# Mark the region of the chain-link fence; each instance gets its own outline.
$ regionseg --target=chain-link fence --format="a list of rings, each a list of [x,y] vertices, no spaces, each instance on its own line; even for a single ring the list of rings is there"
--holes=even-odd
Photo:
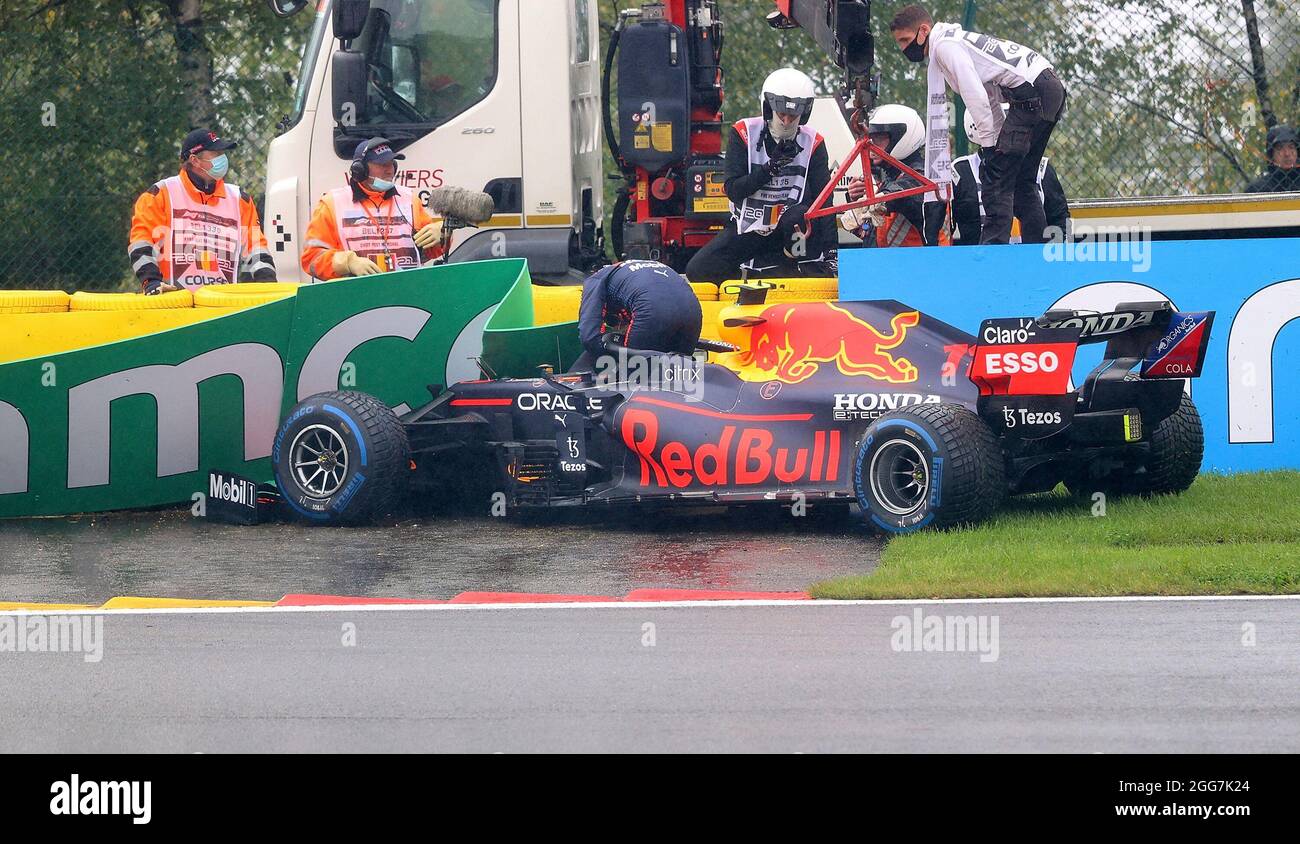
[[[1067,110],[1049,150],[1067,190],[1074,198],[1180,196],[1240,192],[1265,169],[1265,132],[1276,123],[1295,126],[1300,117],[1300,2],[1293,0],[947,0],[928,4],[937,20],[968,24],[968,29],[1015,41],[1038,51],[1054,64],[1068,89]],[[877,4],[876,24],[882,102],[899,101],[920,109],[925,100],[924,67],[907,62],[888,37],[888,18],[900,4]]]
[[[208,125],[241,142],[232,155],[231,179],[261,201],[266,151],[279,119],[290,110],[300,57],[312,19],[307,13],[285,20],[274,17],[261,0],[0,0],[0,288],[134,289],[126,252],[132,203],[150,183],[177,172],[179,139],[194,125]],[[973,21],[973,29],[1039,49],[1057,67],[1070,92],[1066,115],[1049,151],[1072,198],[1215,194],[1239,191],[1264,169],[1264,136],[1270,125],[1300,122],[1300,1],[1288,0],[942,0],[928,4],[938,20]],[[788,64],[804,68],[830,93],[837,76],[806,32],[773,32],[762,19],[772,6],[765,0],[723,0],[728,121],[756,111],[761,81],[770,70]],[[888,20],[903,3],[874,3],[882,102],[901,102],[920,108],[925,101],[924,69],[905,60],[889,39]],[[630,0],[596,0],[607,33],[620,9],[641,3]]]
[[[192,126],[208,126],[240,143],[230,154],[230,179],[260,202],[264,190],[266,153],[278,120],[290,110],[301,50],[311,23],[310,13],[286,20],[275,17],[261,0],[80,0],[70,4],[39,0],[0,0],[0,239],[0,288],[137,289],[125,252],[134,200],[154,182],[179,171],[179,141]]]
[[[1187,196],[1240,192],[1265,169],[1265,134],[1271,125],[1300,123],[1300,0],[932,0],[922,3],[938,21],[966,24],[969,29],[1018,42],[1041,53],[1056,66],[1069,91],[1066,114],[1048,150],[1071,198]],[[834,92],[842,79],[805,31],[771,31],[763,19],[773,4],[756,0],[722,0],[728,122],[757,112],[761,82],[770,71],[789,64],[808,72],[826,95]],[[876,68],[881,78],[879,103],[903,102],[924,114],[926,87],[924,66],[908,62],[891,40],[887,23],[906,2],[873,2],[873,29],[877,39]],[[600,0],[602,21],[611,27],[618,9],[638,6],[642,0]],[[964,133],[953,127],[959,144]]]

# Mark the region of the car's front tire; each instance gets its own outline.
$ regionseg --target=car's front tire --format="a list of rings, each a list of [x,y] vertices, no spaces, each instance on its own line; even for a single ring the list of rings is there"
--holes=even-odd
[[[390,408],[374,397],[360,392],[343,391],[318,394],[296,404],[277,430],[272,456],[276,482],[287,505],[300,520],[317,524],[353,524],[369,522],[391,511],[400,501],[408,486],[410,471],[409,445],[404,427]]]
[[[944,404],[908,408],[884,415],[867,429],[856,455],[853,477],[854,489],[866,520],[879,530],[893,534],[906,533],[928,527],[942,527],[979,522],[989,517],[1006,497],[1005,463],[994,433],[974,412],[960,405]]]

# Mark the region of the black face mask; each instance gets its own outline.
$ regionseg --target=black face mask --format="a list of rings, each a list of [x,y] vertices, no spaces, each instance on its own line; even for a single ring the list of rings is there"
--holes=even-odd
[[[925,45],[919,42],[919,33],[903,51],[905,57],[912,62],[917,63],[923,61],[925,57],[924,53]]]

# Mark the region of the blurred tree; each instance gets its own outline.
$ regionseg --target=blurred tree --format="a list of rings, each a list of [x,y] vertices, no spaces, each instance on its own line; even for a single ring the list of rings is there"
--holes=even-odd
[[[274,135],[274,123],[293,101],[292,79],[312,16],[279,19],[256,0],[0,0],[0,154],[0,287],[63,287],[67,289],[112,289],[133,284],[125,256],[133,199],[153,182],[177,171],[179,139],[194,125],[207,125],[242,142],[232,154],[231,180],[259,198],[263,190],[265,146]]]
[[[113,288],[131,282],[124,249],[132,201],[149,184],[176,171],[177,143],[187,129],[202,123],[242,141],[232,158],[232,179],[258,198],[264,186],[265,150],[293,99],[293,83],[312,15],[276,19],[261,0],[0,0],[0,198],[0,287]],[[1206,194],[1236,191],[1262,168],[1264,135],[1270,125],[1300,120],[1300,2],[1285,0],[980,0],[976,29],[1039,49],[1057,66],[1071,91],[1067,113],[1050,151],[1072,197],[1096,197]],[[756,112],[762,80],[771,70],[789,65],[811,74],[823,94],[833,93],[839,76],[805,32],[773,32],[764,21],[771,0],[722,0],[727,123]],[[921,107],[925,100],[925,69],[906,61],[888,38],[887,19],[899,3],[875,3],[880,100]],[[603,54],[619,10],[641,5],[641,0],[599,0]],[[932,0],[928,5],[939,20],[960,21],[967,0]],[[606,209],[612,208],[613,181],[607,183]],[[606,173],[618,173],[606,156]]]
[[[177,63],[180,67],[182,83],[182,94],[187,104],[191,127],[208,126],[216,123],[216,112],[212,96],[213,74],[213,57],[204,37],[203,0],[166,0],[167,11],[172,20],[177,56]]]

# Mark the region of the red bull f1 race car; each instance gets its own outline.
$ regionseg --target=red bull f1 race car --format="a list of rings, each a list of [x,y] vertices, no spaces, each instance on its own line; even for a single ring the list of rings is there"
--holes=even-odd
[[[712,361],[611,347],[594,372],[521,379],[490,378],[431,388],[433,400],[399,418],[378,399],[353,391],[312,396],[293,409],[278,430],[273,453],[276,479],[285,502],[299,518],[316,523],[353,523],[374,519],[405,499],[423,492],[479,497],[507,509],[709,504],[746,505],[805,503],[812,508],[856,505],[865,521],[887,534],[976,522],[989,516],[1008,495],[1052,490],[1062,481],[1075,492],[1172,493],[1187,489],[1199,472],[1203,450],[1201,422],[1184,385],[1201,371],[1213,318],[1210,312],[1180,313],[1164,303],[1123,304],[1113,313],[1050,312],[1041,317],[986,320],[974,336],[896,301],[739,304],[721,314],[725,344],[703,341]],[[1077,388],[1070,381],[1077,350],[1089,344],[1105,344],[1103,359]]]

